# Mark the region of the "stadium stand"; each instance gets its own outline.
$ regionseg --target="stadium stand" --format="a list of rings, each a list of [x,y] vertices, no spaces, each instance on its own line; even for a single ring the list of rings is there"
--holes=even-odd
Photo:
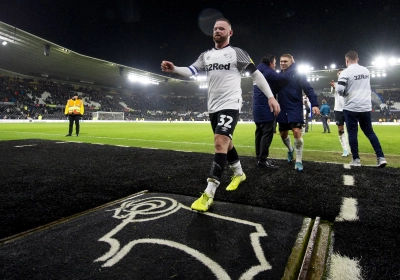
[[[126,120],[142,119],[147,120],[180,120],[184,121],[197,120],[205,120],[207,108],[205,96],[192,95],[180,96],[144,93],[139,91],[131,93],[119,92],[110,92],[110,90],[58,82],[49,80],[37,79],[22,79],[18,77],[11,77],[0,75],[0,119],[25,119],[29,118],[37,119],[40,114],[43,119],[64,119],[63,111],[67,98],[76,92],[84,98],[86,115],[82,119],[91,120],[91,112],[99,111],[116,112],[125,112]],[[372,117],[374,122],[390,122],[397,121],[400,108],[400,90],[385,90],[380,94],[376,94],[381,103],[375,102]],[[243,103],[241,117],[242,121],[252,121],[252,99],[251,92],[243,94]],[[333,109],[335,97],[322,93],[317,96],[320,103],[324,98]],[[315,117],[315,121],[319,121],[319,117]]]

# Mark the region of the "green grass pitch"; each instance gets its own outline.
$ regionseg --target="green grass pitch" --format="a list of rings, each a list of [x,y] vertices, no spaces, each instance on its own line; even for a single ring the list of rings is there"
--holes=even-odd
[[[213,135],[209,122],[200,123],[174,122],[98,122],[83,121],[81,125],[81,132],[79,137],[65,137],[68,131],[68,122],[62,122],[1,123],[0,124],[0,140],[42,139],[64,141],[73,141],[93,143],[173,150],[208,153],[214,153],[213,144]],[[350,162],[350,157],[345,158],[341,157],[342,152],[338,137],[336,125],[331,124],[331,133],[322,134],[322,125],[313,123],[309,132],[303,136],[304,142],[303,161],[315,161],[345,163]],[[397,142],[400,137],[400,125],[377,125],[373,127],[380,141],[387,160],[390,167],[400,167],[400,149]],[[240,122],[237,126],[233,137],[233,141],[240,156],[255,156],[254,139],[255,124]],[[359,129],[359,148],[362,165],[371,165],[375,164],[376,157],[368,140]],[[287,150],[277,133],[270,148],[270,158],[285,159],[287,154]],[[291,138],[293,144],[293,134]]]

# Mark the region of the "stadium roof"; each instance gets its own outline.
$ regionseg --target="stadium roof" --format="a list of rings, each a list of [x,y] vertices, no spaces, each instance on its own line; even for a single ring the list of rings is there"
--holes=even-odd
[[[139,76],[146,77],[151,81],[160,82],[165,83],[165,78],[170,82],[181,82],[182,80],[160,75],[98,59],[80,54],[26,32],[4,23],[0,22],[0,42],[7,42],[6,46],[0,45],[0,67],[1,69],[19,74],[41,78],[47,78],[69,82],[118,88],[132,88],[132,84],[127,77],[131,74]]]
[[[118,89],[132,90],[134,87],[128,77],[129,75],[133,74],[137,76],[145,77],[151,81],[166,84],[173,85],[177,88],[181,84],[186,86],[189,83],[194,85],[186,89],[193,92],[195,81],[176,78],[175,77],[161,75],[83,55],[75,52],[2,22],[0,22],[0,42],[7,42],[6,46],[0,45],[0,69],[17,74],[45,79],[45,78],[77,84],[83,84],[99,86]],[[386,70],[371,66],[367,67],[376,73],[386,73],[386,77],[374,78],[371,79],[372,86],[379,88],[382,87],[399,87],[400,83],[400,64],[388,65]],[[338,69],[329,69],[325,70],[313,70],[306,74],[310,79],[310,83],[317,92],[328,90],[330,81],[337,79],[336,73]],[[246,78],[243,84],[245,93],[252,90],[252,83],[251,78]]]

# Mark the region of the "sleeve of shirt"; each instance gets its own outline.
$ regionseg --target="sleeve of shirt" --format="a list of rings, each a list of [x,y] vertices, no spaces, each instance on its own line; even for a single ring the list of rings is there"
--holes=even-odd
[[[192,75],[196,76],[197,75],[201,72],[204,72],[205,70],[205,65],[204,56],[206,52],[202,52],[204,53],[201,53],[197,60],[190,66],[188,67],[192,74]]]
[[[236,51],[237,57],[237,70],[238,68],[239,72],[242,72],[247,69],[250,64],[253,64],[254,66],[255,67],[250,70],[255,70],[249,74],[252,74],[256,69],[256,68],[252,60],[249,55],[245,50],[236,47],[232,48]]]
[[[191,67],[179,67],[175,66],[174,69],[174,73],[179,75],[182,76],[187,77],[191,77],[193,75],[198,75],[194,73],[190,68]]]
[[[345,92],[347,85],[348,78],[347,75],[347,71],[345,70],[341,72],[339,78],[338,77],[338,82],[336,86],[336,90],[339,95],[341,96],[345,96]]]
[[[174,73],[185,77],[197,76],[199,73],[205,71],[204,55],[205,53],[204,51],[193,64],[188,67],[179,67],[175,66],[174,69]]]
[[[251,74],[251,76],[254,82],[260,89],[268,98],[273,97],[273,94],[269,85],[265,78],[262,74],[257,68],[256,71]]]

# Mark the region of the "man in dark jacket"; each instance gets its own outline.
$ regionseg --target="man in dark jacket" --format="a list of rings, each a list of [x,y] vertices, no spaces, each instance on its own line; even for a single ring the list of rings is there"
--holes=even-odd
[[[302,127],[304,123],[303,110],[303,91],[307,96],[311,104],[313,115],[315,116],[320,114],[317,97],[313,89],[307,80],[305,75],[296,71],[291,77],[288,84],[278,92],[278,101],[281,107],[281,111],[277,117],[277,121],[279,124],[279,129],[282,141],[288,149],[288,162],[292,162],[294,151],[296,151],[296,158],[295,169],[298,171],[303,171],[302,156],[303,148],[304,144],[302,136]],[[280,65],[283,72],[287,72],[293,61],[293,57],[289,54],[283,54],[280,59]],[[294,140],[294,147],[292,146],[289,134],[289,130],[293,130]]]
[[[325,134],[327,130],[329,134],[330,133],[330,129],[328,120],[329,120],[330,111],[330,107],[327,103],[325,99],[323,101],[322,99],[322,104],[323,104],[320,109],[321,118],[324,130],[323,134],[324,132]]]
[[[269,153],[269,148],[272,142],[275,126],[275,117],[268,104],[268,99],[258,86],[254,84],[253,89],[253,117],[256,125],[255,138],[255,145],[257,160],[260,167],[276,169],[279,167],[275,165],[268,159]],[[290,75],[293,75],[294,63],[286,73],[278,73],[275,71],[276,63],[276,59],[274,55],[268,54],[261,59],[261,63],[256,67],[264,76],[270,86],[271,90],[274,95],[279,92],[279,90],[285,86],[288,82]]]

